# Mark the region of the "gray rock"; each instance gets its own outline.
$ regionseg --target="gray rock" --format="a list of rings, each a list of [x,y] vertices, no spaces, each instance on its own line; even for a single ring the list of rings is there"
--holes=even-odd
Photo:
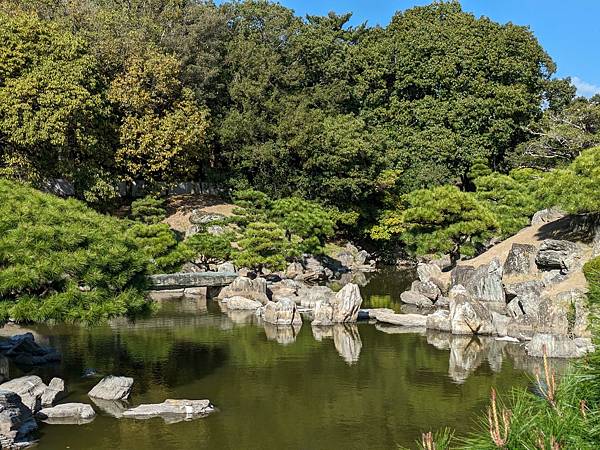
[[[297,324],[302,324],[302,319],[294,301],[287,298],[282,298],[277,302],[269,302],[263,307],[262,318],[265,322],[280,326],[285,326]]]
[[[489,264],[478,267],[466,281],[464,285],[469,296],[474,300],[485,302],[490,302],[505,303],[505,294],[502,282],[502,266],[497,258],[494,258]]]
[[[11,380],[0,385],[0,389],[14,392],[19,395],[24,405],[32,411],[32,413],[36,413],[41,407],[41,398],[47,387],[43,382],[40,377],[33,375],[25,376]]]
[[[356,322],[362,301],[362,299],[359,288],[357,285],[351,283],[346,285],[331,299],[327,302],[322,301],[318,301],[315,306],[313,325],[329,325],[335,323]]]
[[[539,333],[534,335],[531,341],[525,346],[527,353],[531,356],[542,357],[546,352],[546,356],[554,358],[575,358],[584,356],[586,353],[595,351],[590,339],[582,338],[572,339],[566,336],[560,336],[549,334],[543,334]]]
[[[574,243],[569,241],[563,240],[546,239],[541,244],[535,260],[538,267],[545,270],[552,269],[558,269],[567,271],[572,269],[579,263],[580,255],[579,247]]]
[[[301,306],[309,308],[314,308],[318,302],[323,302],[328,303],[332,300],[336,293],[327,286],[304,286],[297,291],[297,300]]]
[[[59,353],[54,349],[47,347],[43,347],[36,343],[32,332],[16,335],[0,343],[0,349],[6,356],[10,358],[16,363],[23,366],[31,366],[44,365],[60,361],[61,357]]]
[[[12,391],[0,389],[0,448],[12,449],[27,446],[32,443],[32,439],[31,433],[37,429],[37,425],[29,408],[23,404],[19,395]]]
[[[419,263],[417,267],[417,273],[418,277],[421,282],[426,283],[430,281],[434,283],[440,290],[443,293],[447,292],[448,288],[448,277],[442,273],[441,269],[437,265],[433,264],[429,264]]]
[[[451,272],[451,281],[450,285],[453,287],[459,285],[466,286],[467,282],[473,275],[475,271],[475,267],[464,265],[459,265],[454,268]]]
[[[285,276],[290,279],[294,279],[299,276],[303,274],[304,270],[303,265],[298,262],[293,262],[288,265],[285,272]]]
[[[53,424],[82,424],[91,422],[95,417],[95,412],[90,405],[81,403],[67,403],[41,409],[36,415],[36,418],[46,423]]]
[[[377,321],[388,324],[395,325],[410,327],[426,327],[427,319],[428,316],[417,314],[406,314],[384,313],[378,313],[376,316]]]
[[[531,221],[531,225],[538,225],[547,223],[552,222],[561,218],[565,216],[565,213],[557,209],[553,208],[545,209],[539,211],[534,214]]]
[[[55,403],[66,395],[66,390],[64,380],[54,377],[50,382],[48,386],[44,392],[41,397],[41,407],[52,407]]]
[[[267,281],[263,278],[259,278],[251,279],[247,277],[239,276],[230,285],[223,288],[219,293],[218,298],[225,299],[232,297],[242,297],[259,302],[262,304],[266,304],[268,300],[267,291]]]
[[[146,419],[156,417],[162,417],[166,422],[170,423],[204,417],[216,411],[216,409],[209,400],[166,399],[163,403],[155,404],[143,404],[131,409],[127,410],[123,413],[123,417],[138,419]]]
[[[414,305],[420,307],[431,307],[433,304],[432,300],[431,300],[421,293],[417,292],[410,290],[412,291],[406,291],[401,294],[400,298],[403,303]]]
[[[127,401],[115,400],[107,400],[91,397],[90,398],[93,404],[104,413],[108,415],[116,418],[120,418],[123,416],[123,412],[129,408]]]
[[[263,303],[240,296],[234,296],[232,297],[228,297],[223,300],[223,302],[228,310],[256,310],[262,307]]]
[[[192,262],[186,262],[181,268],[180,272],[189,273],[196,273],[205,272],[205,269]]]
[[[220,225],[208,225],[210,226],[206,227],[206,232],[211,235],[215,236],[219,236],[225,234],[225,227],[224,227]]]
[[[371,308],[369,309],[361,309],[359,312],[359,319],[376,319],[377,314],[388,313],[394,314],[394,310],[389,308]]]
[[[569,332],[573,335],[579,337],[591,337],[591,332],[589,328],[589,314],[590,314],[587,297],[585,293],[579,289],[572,289],[560,293],[556,295],[556,303],[560,305],[564,305],[564,308],[567,312],[567,319],[574,309],[574,317],[569,324],[570,327]]]
[[[433,302],[435,302],[441,294],[441,290],[434,282],[430,280],[426,282],[423,282],[419,280],[415,280],[411,286],[411,290],[420,294],[428,298]]]
[[[223,263],[218,265],[217,268],[217,272],[237,273],[234,265],[230,262],[225,262]]]
[[[213,214],[202,212],[203,211],[194,210],[189,218],[190,223],[197,225],[204,225],[215,222],[221,221],[225,219],[225,216],[218,214]]]
[[[439,310],[434,313],[427,316],[426,319],[426,328],[429,329],[442,331],[447,332],[452,332],[452,326],[450,318],[449,311],[443,310]]]
[[[507,325],[507,335],[522,339],[531,339],[534,334],[539,333],[546,334],[567,335],[569,329],[568,312],[567,308],[552,298],[546,297],[534,301],[520,300],[518,297],[509,302],[508,309],[514,319]]]
[[[235,273],[211,272],[177,272],[179,273],[150,275],[149,280],[154,289],[161,290],[187,288],[193,287],[226,286],[234,281],[237,277]]]
[[[450,302],[449,298],[444,296],[439,296],[435,303],[435,307],[440,308],[449,308]]]
[[[493,334],[495,330],[492,321],[492,316],[485,303],[471,299],[463,295],[457,295],[455,298],[451,298],[449,315],[453,334],[478,334],[480,335]]]
[[[537,249],[534,245],[514,243],[510,250],[504,265],[504,277],[516,277],[534,274],[537,273],[537,267],[535,261]]]
[[[110,375],[103,378],[92,390],[88,392],[88,396],[108,400],[124,400],[128,398],[134,382],[133,378],[120,376],[114,376]]]

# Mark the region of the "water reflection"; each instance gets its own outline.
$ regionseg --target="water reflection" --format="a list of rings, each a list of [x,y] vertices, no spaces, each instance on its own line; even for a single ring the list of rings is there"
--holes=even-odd
[[[360,354],[362,347],[362,341],[356,324],[347,323],[349,324],[337,324],[329,326],[312,326],[312,330],[313,336],[317,341],[321,341],[326,338],[333,339],[334,346],[338,353],[347,364],[351,365],[355,363],[359,360]]]
[[[264,330],[266,336],[268,340],[277,342],[282,345],[288,345],[294,343],[300,331],[302,324],[295,324],[286,326],[276,325],[264,322],[263,323]]]

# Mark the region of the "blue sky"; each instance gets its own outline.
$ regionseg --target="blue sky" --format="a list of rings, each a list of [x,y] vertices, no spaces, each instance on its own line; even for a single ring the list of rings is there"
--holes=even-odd
[[[571,76],[581,95],[590,96],[600,91],[600,0],[462,0],[463,9],[473,13],[477,16],[485,15],[496,21],[504,23],[509,21],[519,25],[528,25],[546,50],[557,64],[559,77]],[[280,3],[295,10],[297,14],[302,16],[309,14],[323,15],[330,11],[354,13],[352,23],[356,24],[366,21],[371,25],[387,25],[395,11],[407,9],[413,6],[431,3],[431,1],[407,0],[279,0]]]

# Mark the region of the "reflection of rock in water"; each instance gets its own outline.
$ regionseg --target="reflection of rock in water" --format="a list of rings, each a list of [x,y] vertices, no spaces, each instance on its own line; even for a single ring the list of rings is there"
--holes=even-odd
[[[264,322],[263,324],[266,336],[268,340],[275,341],[280,344],[287,345],[295,342],[297,336],[300,330],[302,325],[301,323],[297,323],[293,325],[281,326],[276,325]]]
[[[94,397],[90,397],[91,400],[97,408],[107,415],[117,418],[121,418],[123,416],[123,412],[129,408],[128,403],[124,401],[116,400],[109,400],[101,399]]]
[[[426,335],[428,343],[441,350],[450,350],[449,363],[449,375],[456,383],[463,383],[482,363],[487,362],[491,370],[495,372],[501,372],[504,358],[510,358],[517,369],[527,371],[533,374],[543,366],[540,358],[528,357],[522,344],[496,340],[494,337],[484,336],[464,336],[428,330]],[[567,365],[567,361],[551,361],[557,372],[562,373]]]
[[[362,341],[358,330],[358,326],[354,323],[341,323],[328,326],[312,326],[313,337],[318,341],[326,339],[332,338],[336,349],[340,355],[348,364],[352,364],[358,361],[362,347]]]
[[[381,323],[382,322],[378,322],[374,325],[377,330],[387,334],[417,334],[424,335],[427,329],[423,327],[413,327],[399,326]]]
[[[362,347],[362,343],[357,325],[348,323],[346,324],[337,324],[333,325],[333,334],[334,346],[342,358],[350,365],[358,361]]]
[[[235,324],[251,324],[256,320],[256,316],[255,311],[251,310],[227,310],[226,313],[227,317]]]

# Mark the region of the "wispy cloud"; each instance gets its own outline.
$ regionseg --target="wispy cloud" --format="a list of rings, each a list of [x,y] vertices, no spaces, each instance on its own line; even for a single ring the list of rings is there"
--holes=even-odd
[[[600,93],[600,86],[595,85],[587,82],[583,80],[578,77],[574,76],[571,80],[573,84],[577,89],[577,94],[581,96],[587,97],[591,97],[596,94]]]

